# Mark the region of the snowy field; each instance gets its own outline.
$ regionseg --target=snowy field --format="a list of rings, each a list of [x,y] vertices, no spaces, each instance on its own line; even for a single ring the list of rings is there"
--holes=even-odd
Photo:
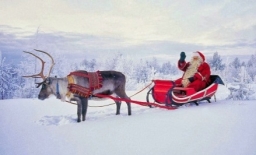
[[[217,93],[217,102],[212,101],[212,103],[201,102],[200,106],[185,106],[175,110],[169,110],[144,107],[132,104],[132,116],[128,116],[126,104],[122,103],[121,115],[115,116],[115,105],[113,105],[101,108],[89,107],[86,122],[76,123],[76,106],[52,98],[42,101],[35,99],[20,99],[4,100],[0,101],[0,154],[5,155],[91,155],[159,155],[247,155],[256,155],[256,105],[255,101],[236,101],[224,99],[227,95],[225,87],[221,87]],[[113,103],[110,99],[103,101],[90,101],[89,106]],[[146,91],[132,98],[134,100],[145,101],[146,95]],[[131,95],[135,92],[127,92]]]

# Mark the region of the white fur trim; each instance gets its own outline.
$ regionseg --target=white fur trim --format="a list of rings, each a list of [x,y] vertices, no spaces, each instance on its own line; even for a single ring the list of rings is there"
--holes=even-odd
[[[193,55],[194,58],[194,56],[198,56],[198,57],[201,61],[201,63],[204,62],[202,57],[201,56],[198,52],[194,52]],[[192,59],[193,59],[193,58],[192,58]]]
[[[194,52],[193,54],[193,58],[195,56],[201,57],[199,53],[198,52]]]
[[[201,76],[203,82],[204,78],[200,72],[196,72]]]
[[[182,66],[182,65],[183,64],[183,65],[184,66],[179,69],[183,70],[186,66],[187,65],[182,63],[179,63],[179,66]]]

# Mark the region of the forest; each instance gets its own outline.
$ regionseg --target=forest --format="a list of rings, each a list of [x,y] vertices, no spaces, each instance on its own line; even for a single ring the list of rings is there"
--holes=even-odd
[[[170,62],[172,61],[163,62],[154,57],[147,60],[141,59],[136,61],[133,57],[117,52],[114,56],[110,57],[86,59],[80,60],[82,61],[73,60],[60,53],[51,53],[52,57],[54,58],[55,64],[51,73],[51,76],[64,77],[74,70],[85,70],[89,72],[93,72],[99,70],[116,70],[124,73],[126,77],[126,90],[139,90],[147,85],[154,79],[167,79],[174,80],[182,75],[182,72],[178,70],[177,62]],[[227,99],[240,100],[246,100],[255,99],[252,97],[255,92],[256,64],[256,54],[249,55],[247,61],[242,61],[239,57],[222,59],[224,58],[216,51],[212,56],[207,58],[207,63],[211,66],[211,74],[220,76],[229,90],[230,94]],[[41,79],[24,78],[23,75],[31,75],[37,73],[41,70],[41,62],[36,58],[30,55],[24,54],[22,60],[19,62],[13,62],[5,57],[3,57],[0,50],[0,100],[19,98],[36,98],[40,89],[36,87],[35,83]],[[35,53],[45,61],[45,72],[48,72],[51,62],[48,57],[39,53]]]

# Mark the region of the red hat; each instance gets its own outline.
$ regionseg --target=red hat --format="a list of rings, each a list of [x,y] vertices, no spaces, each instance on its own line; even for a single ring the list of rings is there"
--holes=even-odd
[[[193,56],[198,56],[202,58],[203,62],[205,61],[205,57],[200,51],[196,51],[196,53],[195,51]]]

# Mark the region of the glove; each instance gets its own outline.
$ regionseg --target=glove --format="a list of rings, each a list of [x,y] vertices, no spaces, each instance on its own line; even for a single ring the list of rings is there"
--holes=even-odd
[[[191,82],[190,83],[194,81],[194,77],[191,77],[187,79]]]
[[[184,62],[186,57],[185,51],[184,53],[183,50],[180,54],[180,60],[178,61],[183,62]]]

